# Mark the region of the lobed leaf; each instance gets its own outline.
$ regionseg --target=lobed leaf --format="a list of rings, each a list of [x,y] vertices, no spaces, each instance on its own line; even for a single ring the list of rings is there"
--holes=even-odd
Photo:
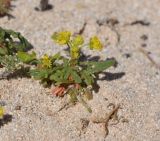
[[[4,29],[0,27],[0,44],[5,44],[5,48],[9,49],[8,50],[8,51],[7,55],[11,55],[17,52],[18,51],[25,51],[31,47],[30,43],[21,35],[21,33],[13,31],[13,30]]]
[[[76,83],[81,83],[82,81],[82,80],[78,73],[77,72],[72,70],[71,73],[71,75],[73,79],[75,82]]]
[[[88,62],[81,62],[82,65],[87,65],[88,70],[90,70],[92,74],[93,73],[98,73],[103,71],[109,68],[110,67],[115,65],[116,61],[114,60],[109,60],[105,61],[93,62],[92,61]]]
[[[30,70],[30,75],[34,77],[36,79],[43,79],[48,78],[48,77],[52,72],[53,71],[49,69],[47,70],[42,70],[36,69],[34,70]]]
[[[0,55],[4,55],[3,56],[7,54],[8,54],[8,50],[6,48],[2,48],[0,45]]]
[[[87,85],[92,85],[92,84],[94,81],[93,77],[89,71],[85,70],[81,72],[81,76],[84,80]]]

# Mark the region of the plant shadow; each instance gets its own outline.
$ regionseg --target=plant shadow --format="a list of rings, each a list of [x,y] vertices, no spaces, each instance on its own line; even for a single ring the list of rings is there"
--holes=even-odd
[[[5,15],[3,15],[8,17],[8,20],[15,19],[15,16],[11,15],[13,14],[8,13]]]
[[[9,12],[14,10],[12,9],[16,7],[15,5],[10,5],[9,10],[10,11],[6,13],[1,16],[2,17],[3,17],[7,16],[8,18],[8,20],[15,19],[15,16],[14,16]]]
[[[50,10],[54,8],[54,6],[50,4],[47,5],[47,6],[41,9],[38,7],[33,8],[37,11],[41,11],[41,12]]]
[[[101,61],[103,60],[100,59],[102,58],[99,56],[97,56],[85,55],[83,52],[80,58],[81,63],[82,62],[89,61],[98,61],[96,62]],[[114,60],[115,62],[114,67],[117,67],[118,63],[114,57],[110,58],[107,58],[104,60],[103,61],[104,61]]]
[[[5,114],[1,120],[0,118],[0,128],[6,124],[7,124],[12,121],[13,117],[13,116],[9,114]]]
[[[100,77],[99,80],[105,80],[110,81],[122,78],[125,74],[125,72],[114,73],[106,72],[102,72],[104,73],[100,73],[104,75],[101,79]]]
[[[105,75],[101,78],[100,79],[99,75],[96,75],[95,79],[98,80],[111,81],[116,80],[122,78],[125,74],[125,72],[114,73],[106,72],[102,72],[101,74]],[[94,81],[93,87],[93,91],[95,91],[97,93],[99,91],[100,87],[97,82],[98,81]]]
[[[27,42],[26,41],[25,46],[26,46],[24,50],[22,51],[26,52],[31,50],[32,48],[33,50],[33,45],[31,43]],[[20,46],[22,43],[19,41],[14,41],[14,44],[18,46]],[[15,51],[17,51],[16,49]]]
[[[12,73],[5,72],[1,74],[0,75],[0,80],[7,79],[7,80],[21,78],[30,78],[29,72],[30,68],[28,67],[24,67],[22,68],[17,70]]]
[[[116,80],[122,78],[125,74],[125,72],[112,73],[108,72],[104,72],[100,73],[100,74],[104,75],[100,78],[98,74],[95,75],[95,80],[100,80],[104,81],[102,80],[111,81]],[[101,57],[100,59],[100,56],[94,56],[82,54],[81,59],[80,57],[80,61],[82,61],[82,62],[87,60],[88,61],[98,61],[96,62],[100,61]],[[93,87],[93,91],[95,91],[97,93],[99,90],[100,86],[98,85],[97,81],[94,81]],[[111,60],[115,60],[116,63],[115,63],[113,67],[117,67],[118,63],[115,58],[108,58],[104,61]]]
[[[20,69],[15,71],[14,73],[10,73],[7,77],[8,81],[10,79],[23,78],[30,78],[29,72],[30,68],[31,67],[24,67]]]

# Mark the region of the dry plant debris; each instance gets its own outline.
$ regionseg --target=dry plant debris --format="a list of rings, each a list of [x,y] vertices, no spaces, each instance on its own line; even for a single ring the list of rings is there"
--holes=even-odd
[[[115,106],[116,105],[111,104],[113,105],[113,109],[108,113],[105,114],[105,117],[92,117],[91,120],[93,123],[102,123],[104,127],[105,134],[105,138],[107,136],[109,132],[108,128],[108,124],[111,119],[117,119],[117,114],[118,110],[120,107],[120,105],[119,104]],[[116,124],[120,121],[116,120],[118,121]]]
[[[80,135],[81,137],[81,134],[85,134],[87,130],[87,128],[89,124],[90,121],[89,120],[85,118],[81,118],[80,120],[81,122]]]
[[[3,16],[7,15],[10,9],[11,5],[11,0],[0,0],[0,17]]]
[[[153,58],[149,55],[147,51],[142,48],[139,48],[139,51],[144,54],[147,58],[152,64],[154,66],[159,69],[160,69],[160,65],[155,62]]]

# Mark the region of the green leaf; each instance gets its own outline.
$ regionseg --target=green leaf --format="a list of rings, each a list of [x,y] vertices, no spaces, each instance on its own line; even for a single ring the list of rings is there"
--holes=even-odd
[[[52,70],[42,70],[36,69],[34,70],[30,70],[30,75],[34,77],[36,79],[42,79],[49,78],[47,77],[51,74]]]
[[[16,32],[12,30],[4,29],[0,27],[0,43],[4,43],[6,48],[7,48],[8,52],[7,56],[8,55],[12,55],[18,51],[25,51],[31,47],[31,44],[18,32]]]
[[[63,83],[70,84],[68,83],[73,83],[73,81],[68,80],[68,76],[69,78],[70,74],[73,79],[75,83],[81,83],[82,81],[80,77],[77,72],[73,70],[69,67],[65,67],[61,70],[58,70],[50,76],[50,80],[54,81],[52,80],[56,81],[56,85],[59,85]]]
[[[81,75],[87,85],[91,85],[94,81],[92,74],[86,70],[85,70],[81,72]]]
[[[88,66],[88,70],[92,71],[90,72],[92,73],[96,73],[101,72],[112,66],[114,66],[116,62],[115,60],[109,60],[105,61],[95,62],[90,61],[92,62],[85,62],[80,64],[87,65]]]
[[[21,61],[24,63],[29,63],[34,60],[36,60],[36,53],[34,52],[31,53],[33,54],[29,54],[25,52],[20,52],[20,50],[17,54],[17,56],[20,60]]]
[[[63,65],[64,67],[68,67],[70,62],[69,61],[68,59],[64,58],[63,59]]]
[[[60,82],[64,79],[61,78],[63,78],[62,74],[63,76],[62,70],[57,70],[56,72],[51,75],[49,79],[52,80],[57,81],[55,82]]]
[[[70,69],[72,68],[66,67],[64,73],[64,79],[67,80],[71,74],[72,70]]]
[[[8,50],[5,48],[1,48],[0,46],[0,55],[7,55],[8,54]]]
[[[82,82],[81,78],[78,74],[77,72],[72,70],[71,73],[72,78],[74,79],[75,83],[81,83]]]
[[[67,84],[72,83],[72,82],[68,80],[68,77],[69,73],[67,73],[70,71],[66,68],[65,68],[61,70],[58,70],[54,73],[51,75],[49,79],[52,81],[56,81],[56,83],[54,84],[58,85],[63,84]],[[67,72],[65,71],[69,71]]]
[[[6,30],[4,29],[5,32],[7,37],[11,40],[9,41],[13,41],[13,38],[15,38],[19,39],[19,43],[17,44],[14,43],[16,42],[13,42],[15,46],[14,47],[19,51],[26,51],[24,50],[28,48],[27,47],[31,46],[27,40],[21,35],[21,33],[13,31],[14,30]]]

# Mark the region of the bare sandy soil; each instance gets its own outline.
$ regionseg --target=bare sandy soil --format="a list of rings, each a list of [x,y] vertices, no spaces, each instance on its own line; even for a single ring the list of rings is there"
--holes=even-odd
[[[67,109],[57,112],[66,102],[67,97],[59,98],[50,95],[49,90],[42,87],[37,81],[26,78],[13,78],[9,80],[0,80],[0,101],[4,101],[6,104],[5,108],[7,113],[13,116],[12,121],[0,128],[0,141],[56,141],[60,140],[65,141],[88,141],[86,140],[96,141],[160,141],[160,70],[158,67],[160,63],[160,0],[68,0],[50,0],[50,4],[53,4],[53,9],[48,11],[42,12],[35,11],[33,8],[40,4],[38,0],[17,0],[12,2],[13,10],[11,13],[14,18],[8,19],[8,17],[0,18],[0,26],[4,28],[11,29],[21,32],[34,46],[33,50],[40,56],[45,53],[52,54],[64,49],[53,44],[50,37],[53,32],[65,29],[74,32],[79,32],[86,23],[83,35],[87,38],[95,34],[99,35],[103,39],[107,39],[105,49],[101,53],[97,53],[89,51],[84,51],[90,54],[100,55],[102,58],[115,57],[118,62],[118,67],[107,70],[108,75],[98,82],[100,86],[99,92],[94,94],[93,100],[87,103],[92,107],[93,113],[89,114],[81,104],[76,105]],[[90,119],[90,117],[97,115],[103,116],[106,112],[110,112],[111,108],[108,107],[109,103],[120,104],[121,108],[118,111],[119,120],[118,124],[111,120],[108,125],[109,134],[104,138],[104,129],[102,124],[95,124],[91,120],[83,131],[83,119]],[[153,58],[154,62],[150,60],[148,56],[145,52],[150,52],[149,56]]]

